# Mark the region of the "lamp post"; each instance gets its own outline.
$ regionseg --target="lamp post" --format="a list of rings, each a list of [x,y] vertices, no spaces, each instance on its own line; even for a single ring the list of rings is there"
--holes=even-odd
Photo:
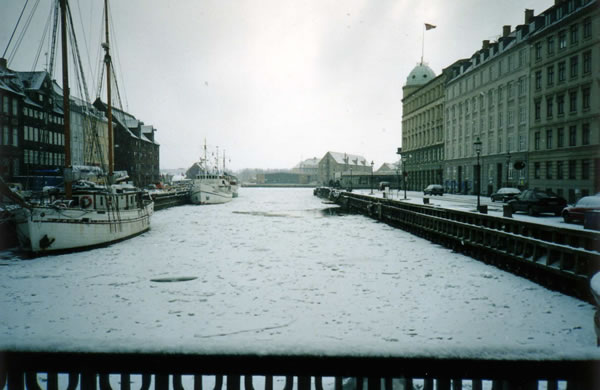
[[[406,171],[405,166],[407,159],[406,155],[402,153],[401,158],[403,174],[403,181],[404,193],[404,197],[405,201],[407,199],[406,188],[406,175],[407,175]]]
[[[506,186],[510,188],[509,179],[510,162],[511,156],[510,151],[507,151],[507,167],[506,182]]]
[[[399,169],[397,166],[396,170],[397,182],[397,198],[399,198],[400,183],[399,176]]]
[[[373,194],[373,173],[374,161],[372,161],[371,164],[371,190],[370,194]]]
[[[477,209],[479,212],[480,208],[480,191],[481,187],[480,182],[481,175],[480,170],[480,156],[482,148],[482,142],[481,142],[479,137],[477,137],[477,138],[473,145],[474,145],[474,149],[477,155]]]

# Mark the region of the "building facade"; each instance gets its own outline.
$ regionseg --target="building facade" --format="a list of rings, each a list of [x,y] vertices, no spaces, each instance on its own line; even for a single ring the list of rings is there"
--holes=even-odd
[[[552,190],[572,203],[580,197],[600,192],[600,13],[597,1],[570,1],[559,2],[535,18],[535,31],[530,38],[530,54],[532,61],[530,87],[532,91],[530,103],[533,108],[530,117],[529,177],[531,187],[546,190]]]
[[[444,72],[436,78],[433,71],[424,63],[420,63],[409,75],[403,88],[402,149],[402,158],[404,162],[407,188],[413,190],[422,190],[429,184],[443,184],[444,136],[443,127],[444,101],[446,76]]]
[[[333,185],[336,181],[341,182],[342,176],[346,175],[350,176],[355,175],[372,174],[373,166],[362,156],[329,151],[324,156],[319,162],[318,166],[319,182],[324,185]]]
[[[528,186],[527,170],[523,167],[527,165],[529,94],[529,52],[527,40],[530,33],[529,23],[533,16],[533,11],[526,10],[524,24],[511,31],[510,26],[504,26],[501,38],[496,42],[483,41],[482,48],[467,60],[458,61],[448,71],[450,75],[446,88],[445,115],[445,165],[446,175],[445,190],[452,193],[476,194],[479,189],[481,194],[490,194],[502,187],[515,187],[524,188]],[[479,157],[474,145],[476,141],[482,142]],[[480,176],[476,174],[480,166]]]

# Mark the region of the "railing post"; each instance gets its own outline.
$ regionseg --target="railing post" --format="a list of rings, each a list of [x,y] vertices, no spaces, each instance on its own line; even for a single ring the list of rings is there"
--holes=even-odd
[[[161,374],[155,374],[155,390],[169,390],[169,375]]]
[[[273,377],[271,376],[266,376],[265,379],[265,389],[263,390],[273,390]]]
[[[101,390],[112,390],[110,384],[109,378],[109,374],[104,373],[99,375],[99,379],[100,387]]]
[[[240,390],[240,376],[238,375],[227,375],[227,390]]]
[[[308,376],[299,376],[298,379],[298,384],[297,389],[300,390],[310,390],[311,386],[311,378]]]
[[[151,382],[151,375],[149,374],[143,374],[142,377],[142,383],[140,389],[141,390],[147,390],[150,388]]]
[[[55,372],[48,372],[47,375],[47,390],[58,390],[58,374]],[[0,388],[4,387],[0,383]]]
[[[194,390],[203,390],[202,377],[202,375],[194,375]]]
[[[37,373],[35,372],[26,372],[25,375],[25,381],[27,389],[28,390],[41,390],[41,388],[37,380]]]
[[[8,380],[7,378],[8,385],[7,389],[10,390],[24,390],[24,372],[20,370],[10,370],[8,373]]]
[[[86,371],[88,372],[82,372],[81,375],[81,390],[95,390],[97,389],[96,380],[96,374],[92,372]]]
[[[120,389],[123,390],[129,390],[131,389],[131,385],[130,374],[128,373],[122,373],[120,376],[120,380],[121,384]]]
[[[253,383],[253,379],[252,375],[245,375],[244,378],[244,389],[247,390],[254,390]]]
[[[176,390],[184,390],[182,383],[182,380],[181,375],[177,374],[173,374],[172,377],[172,381],[173,389]]]
[[[381,390],[381,378],[377,377],[368,377],[368,390]]]

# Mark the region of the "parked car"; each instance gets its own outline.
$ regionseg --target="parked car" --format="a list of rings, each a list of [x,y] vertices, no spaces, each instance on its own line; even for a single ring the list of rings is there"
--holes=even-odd
[[[443,188],[441,185],[437,184],[429,184],[424,190],[424,195],[443,195]]]
[[[507,202],[512,199],[519,195],[521,192],[518,188],[506,187],[502,188],[500,188],[497,192],[493,193],[490,197],[492,201],[493,202],[498,201]]]
[[[566,207],[562,210],[562,217],[566,223],[575,222],[584,222],[585,211],[600,211],[600,195],[593,195],[584,197],[578,200],[574,205]]]
[[[385,181],[383,181],[379,183],[379,190],[381,191],[385,190],[386,187],[390,188],[391,187],[389,182]]]
[[[534,190],[526,190],[507,203],[511,206],[513,212],[520,211],[528,213],[530,215],[535,215],[542,213],[552,212],[557,216],[561,215],[563,209],[567,203],[565,199],[549,191]]]

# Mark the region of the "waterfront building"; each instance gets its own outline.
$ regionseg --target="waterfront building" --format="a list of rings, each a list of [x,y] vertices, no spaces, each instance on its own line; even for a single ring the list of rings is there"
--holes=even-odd
[[[402,158],[405,165],[406,183],[409,190],[423,190],[428,184],[443,184],[444,139],[443,126],[444,101],[446,74],[444,72],[436,77],[434,71],[426,64],[421,62],[411,71],[403,88],[402,147]]]
[[[525,24],[519,26],[512,32],[510,26],[504,26],[501,37],[494,43],[484,40],[481,48],[468,59],[459,61],[448,69],[449,77],[446,87],[445,110],[445,190],[452,193],[477,193],[477,184],[482,194],[490,194],[502,187],[517,187],[524,188],[528,186],[527,170],[522,167],[527,165],[529,94],[529,55],[528,40],[531,30],[530,25],[533,15],[533,10],[525,10]],[[477,164],[478,158],[474,145],[478,139],[481,143],[481,150],[479,158],[480,174],[480,182],[477,176]]]
[[[530,187],[553,191],[573,203],[580,197],[600,192],[600,15],[597,0],[570,1],[559,1],[552,7],[535,17],[535,30],[530,38],[530,55],[532,59],[530,87],[532,91],[531,97],[529,163]]]
[[[326,185],[330,185],[336,182],[336,181],[341,182],[342,176],[347,175],[349,176],[356,175],[358,180],[364,181],[365,180],[369,180],[365,174],[371,174],[373,167],[365,158],[359,155],[354,155],[345,153],[333,152],[329,151],[323,156],[319,162],[318,167],[319,183]],[[358,179],[359,175],[364,175],[359,179]],[[365,185],[365,183],[361,183],[360,184]]]

